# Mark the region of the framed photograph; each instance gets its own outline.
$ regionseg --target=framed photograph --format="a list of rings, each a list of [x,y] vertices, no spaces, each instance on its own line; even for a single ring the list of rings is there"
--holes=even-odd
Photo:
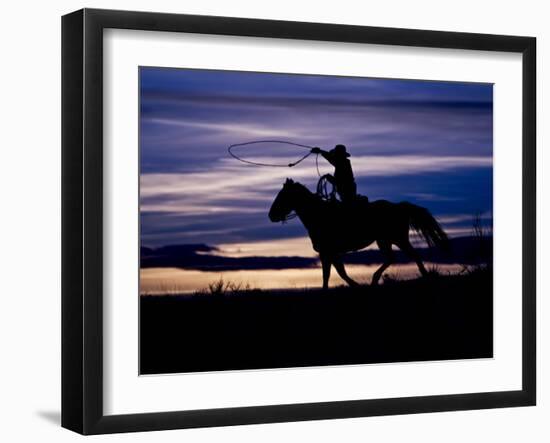
[[[535,38],[217,17],[84,9],[62,17],[62,159],[63,163],[62,426],[83,434],[92,434],[536,405],[535,181],[535,77],[536,43]]]

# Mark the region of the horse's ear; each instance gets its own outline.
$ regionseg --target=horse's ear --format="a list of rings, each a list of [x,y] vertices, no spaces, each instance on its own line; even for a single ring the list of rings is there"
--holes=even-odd
[[[288,178],[287,177],[285,184],[286,185],[292,184],[294,183],[292,179]]]

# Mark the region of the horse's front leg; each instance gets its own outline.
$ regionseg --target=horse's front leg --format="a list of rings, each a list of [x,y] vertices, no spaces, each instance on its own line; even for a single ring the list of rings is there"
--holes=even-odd
[[[354,280],[350,277],[348,275],[345,269],[345,267],[341,257],[340,257],[333,259],[333,264],[336,270],[342,279],[350,286],[359,286],[359,283]]]
[[[321,254],[320,257],[322,266],[323,280],[323,290],[327,290],[328,288],[328,284],[330,276],[332,263],[332,259],[329,255],[325,254]]]

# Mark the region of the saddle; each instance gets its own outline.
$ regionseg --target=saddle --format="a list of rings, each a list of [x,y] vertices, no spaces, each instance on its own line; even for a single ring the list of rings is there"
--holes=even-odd
[[[369,204],[369,198],[363,195],[357,194],[356,197],[351,200],[343,202],[343,201],[337,199],[335,194],[331,194],[329,199],[327,199],[327,202],[334,204],[341,207],[349,207],[364,206]]]
[[[363,195],[357,194],[357,195],[354,202],[351,203],[357,203],[365,205],[369,203],[369,199],[368,197]]]
[[[349,227],[355,223],[359,223],[367,213],[370,206],[368,196],[358,195],[354,198],[343,202],[334,197],[327,201],[330,209],[329,210],[334,222],[337,220],[347,220],[348,226]]]

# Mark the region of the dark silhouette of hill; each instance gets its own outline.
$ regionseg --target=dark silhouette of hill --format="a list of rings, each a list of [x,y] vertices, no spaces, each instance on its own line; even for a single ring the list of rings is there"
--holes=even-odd
[[[274,291],[246,290],[212,291],[186,296],[141,296],[140,301],[140,373],[148,374],[332,365],[481,358],[493,357],[493,286],[491,269],[479,269],[466,274],[449,276],[432,276],[415,280],[387,282],[381,286],[339,287],[327,290],[278,290]]]
[[[305,268],[317,266],[318,258],[293,256],[277,257],[260,256],[242,257],[225,257],[214,254],[219,251],[214,247],[204,244],[167,245],[156,249],[145,247],[140,247],[141,268],[162,267],[172,267],[208,271],[247,270]],[[423,259],[431,262],[443,264],[455,263],[466,264],[477,264],[490,262],[492,255],[492,236],[481,239],[474,237],[462,237],[450,239],[450,250],[446,252],[436,248],[417,248]],[[384,258],[381,252],[377,249],[372,249],[345,254],[343,261],[350,264],[373,264],[382,263]],[[395,251],[395,263],[411,263],[410,258],[401,251]]]
[[[157,249],[141,248],[141,258],[140,265],[142,268],[159,267],[171,267],[193,269],[207,271],[219,271],[249,269],[249,270],[266,269],[274,269],[303,268],[312,266],[316,264],[317,258],[301,257],[227,257],[208,254],[216,251],[216,248],[203,244],[197,244],[195,245],[183,245],[165,246]]]

